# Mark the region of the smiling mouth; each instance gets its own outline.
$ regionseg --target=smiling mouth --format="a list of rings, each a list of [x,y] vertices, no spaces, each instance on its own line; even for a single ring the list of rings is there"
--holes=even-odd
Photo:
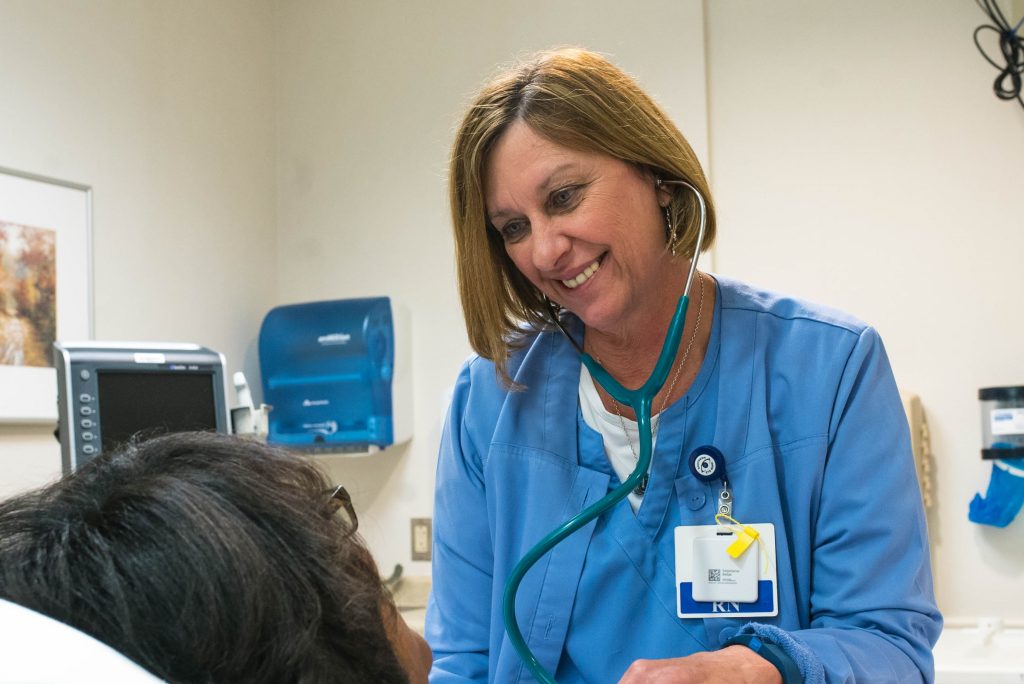
[[[603,256],[592,262],[592,263],[573,279],[559,281],[565,286],[570,289],[575,289],[586,282],[599,270]]]

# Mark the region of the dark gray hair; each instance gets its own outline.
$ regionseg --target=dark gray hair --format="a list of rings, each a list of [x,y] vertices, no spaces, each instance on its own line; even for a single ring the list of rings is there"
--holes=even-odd
[[[179,433],[131,445],[96,460],[53,484],[0,503],[0,596],[72,626],[108,644],[163,679],[173,682],[368,682],[407,682],[388,640],[380,611],[387,601],[374,561],[357,535],[329,504],[327,479],[310,462],[289,453],[231,437],[207,433]]]

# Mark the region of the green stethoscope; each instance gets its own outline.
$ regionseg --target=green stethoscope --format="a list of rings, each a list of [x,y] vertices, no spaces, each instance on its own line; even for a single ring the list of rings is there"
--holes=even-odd
[[[699,232],[683,294],[680,298],[654,369],[646,382],[639,389],[627,390],[587,353],[554,316],[555,323],[579,352],[582,361],[596,381],[617,401],[632,408],[637,418],[640,442],[639,456],[636,467],[631,474],[620,486],[555,529],[530,550],[513,569],[506,583],[503,599],[503,618],[506,631],[513,646],[534,677],[543,684],[557,684],[552,676],[546,672],[525,642],[515,617],[515,598],[521,582],[527,571],[543,556],[570,535],[618,503],[637,487],[648,471],[652,454],[652,402],[663,386],[672,367],[681,339],[688,307],[690,290],[696,270],[700,248],[704,240],[706,224],[706,203],[700,192],[687,181],[658,181],[658,185],[671,184],[684,186],[695,194],[700,210]]]

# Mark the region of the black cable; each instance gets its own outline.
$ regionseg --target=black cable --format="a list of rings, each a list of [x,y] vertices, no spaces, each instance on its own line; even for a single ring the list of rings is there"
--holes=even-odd
[[[975,45],[986,61],[1000,72],[994,81],[993,88],[997,97],[1003,100],[1017,100],[1024,108],[1024,98],[1022,98],[1022,74],[1024,74],[1024,42],[1018,32],[1024,23],[1024,17],[1012,28],[994,0],[975,0],[991,21],[993,25],[984,24],[975,30],[973,36]],[[981,31],[995,31],[999,38],[999,46],[1004,63],[998,63],[989,57],[979,42],[978,36]]]

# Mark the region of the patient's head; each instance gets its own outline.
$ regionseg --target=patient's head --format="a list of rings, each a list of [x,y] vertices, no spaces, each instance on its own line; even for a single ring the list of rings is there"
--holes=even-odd
[[[164,679],[179,682],[386,682],[407,680],[388,638],[387,616],[394,616],[372,559],[345,517],[336,515],[326,478],[304,459],[264,446],[214,434],[186,433],[157,438],[102,457],[52,485],[0,503],[0,596],[65,622],[105,642]]]

